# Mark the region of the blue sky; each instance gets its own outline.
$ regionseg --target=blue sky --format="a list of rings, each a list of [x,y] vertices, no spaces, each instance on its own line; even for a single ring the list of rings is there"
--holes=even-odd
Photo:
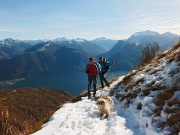
[[[126,39],[130,36],[136,32],[148,30],[156,31],[162,33],[169,31],[176,34],[180,35],[180,0],[152,0],[148,1],[144,0],[0,0],[0,40],[5,38],[24,39],[53,39],[63,37],[70,38],[83,38],[91,40],[97,38],[101,37],[105,37],[111,39]]]

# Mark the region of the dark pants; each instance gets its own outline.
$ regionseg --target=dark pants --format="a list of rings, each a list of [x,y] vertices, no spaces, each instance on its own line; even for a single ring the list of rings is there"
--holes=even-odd
[[[88,98],[92,97],[91,96],[91,85],[93,81],[94,92],[93,94],[95,97],[96,92],[97,80],[97,75],[93,76],[88,75]]]
[[[102,88],[104,88],[104,83],[102,82],[105,82],[107,86],[110,86],[107,80],[106,79],[106,73],[99,73],[100,80]]]

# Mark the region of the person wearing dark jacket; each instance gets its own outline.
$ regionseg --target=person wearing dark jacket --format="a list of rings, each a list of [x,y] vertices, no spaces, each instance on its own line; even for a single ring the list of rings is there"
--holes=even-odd
[[[115,62],[112,60],[111,63],[107,61],[106,60],[105,58],[101,57],[99,59],[99,63],[101,66],[101,70],[99,74],[101,85],[102,88],[104,88],[104,81],[109,88],[110,86],[110,85],[107,80],[106,77],[106,75],[109,69],[107,68],[110,66]]]
[[[97,81],[98,75],[100,71],[101,68],[99,63],[94,61],[94,58],[91,57],[89,60],[89,62],[86,67],[86,72],[88,75],[88,99],[92,98],[91,97],[91,83],[93,82],[94,91],[93,96],[95,96],[96,92]]]

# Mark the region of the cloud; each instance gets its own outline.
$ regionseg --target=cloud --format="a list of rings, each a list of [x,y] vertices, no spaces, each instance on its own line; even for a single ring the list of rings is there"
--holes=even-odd
[[[0,27],[0,32],[12,32],[10,33],[20,32],[18,30],[8,29],[1,29]]]
[[[116,18],[108,19],[93,21],[88,21],[83,23],[79,23],[71,24],[63,25],[56,27],[57,26],[53,27],[49,27],[49,29],[65,28],[80,26],[87,25],[100,24],[109,22],[113,22],[121,20],[124,21],[129,21],[129,19],[135,18],[139,19],[137,18],[142,19],[140,18],[146,19],[147,17],[147,20],[149,16],[149,18],[151,17],[155,17],[161,15],[161,16],[164,15],[171,14],[177,11],[172,11],[170,12],[163,12],[157,13],[143,14],[131,16],[122,17]],[[163,20],[167,21],[171,21],[171,18],[163,18],[162,22]],[[162,20],[157,20],[160,21]]]

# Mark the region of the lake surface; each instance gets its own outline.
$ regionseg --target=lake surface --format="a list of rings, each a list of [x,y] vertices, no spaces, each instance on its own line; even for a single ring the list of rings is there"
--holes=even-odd
[[[28,78],[24,80],[11,85],[5,86],[0,86],[1,89],[14,89],[24,87],[31,87],[35,88],[44,87],[55,88],[63,90],[65,90],[71,93],[71,94],[78,95],[83,91],[87,89],[87,74],[83,72],[75,72],[71,73],[67,72],[65,73],[49,74],[36,76],[34,77]],[[114,72],[108,72],[107,74],[107,78],[108,80],[118,76],[121,76],[126,74],[126,72],[122,71],[118,71]],[[100,85],[100,83],[98,80],[98,85]],[[99,81],[99,78],[98,79]]]

